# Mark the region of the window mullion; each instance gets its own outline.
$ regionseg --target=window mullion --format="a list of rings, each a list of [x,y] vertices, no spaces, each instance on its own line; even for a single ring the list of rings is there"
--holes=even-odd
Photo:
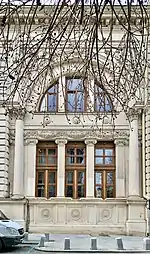
[[[103,197],[105,200],[106,196],[106,179],[107,181],[106,176],[106,171],[103,171]]]

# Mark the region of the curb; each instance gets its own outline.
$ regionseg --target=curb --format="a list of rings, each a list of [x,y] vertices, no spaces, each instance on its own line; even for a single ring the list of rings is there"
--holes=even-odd
[[[150,253],[150,250],[100,250],[102,249],[96,250],[70,250],[72,249],[68,250],[55,250],[45,247],[35,247],[34,249],[38,251],[46,252],[61,253]]]

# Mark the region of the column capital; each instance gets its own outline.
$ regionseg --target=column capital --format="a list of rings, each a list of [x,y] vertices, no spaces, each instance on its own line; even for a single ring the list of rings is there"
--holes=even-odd
[[[59,145],[63,145],[67,144],[68,140],[67,142],[67,139],[57,139],[56,138],[55,143]]]
[[[120,147],[124,146],[128,146],[129,144],[129,140],[125,139],[120,139],[122,138],[118,139],[117,139],[114,141],[115,145]]]
[[[25,108],[18,107],[14,107],[12,108],[8,108],[6,112],[6,115],[7,113],[10,117],[11,118],[15,118],[17,120],[23,120],[26,112]]]
[[[127,114],[128,117],[130,121],[137,120],[139,115],[141,114],[142,110],[139,108],[130,108]]]
[[[38,139],[31,138],[27,138],[26,140],[25,138],[24,144],[27,145],[36,145],[38,143]]]
[[[86,139],[85,142],[86,145],[94,145],[98,142],[96,141],[98,140],[94,139],[89,138],[91,139]]]

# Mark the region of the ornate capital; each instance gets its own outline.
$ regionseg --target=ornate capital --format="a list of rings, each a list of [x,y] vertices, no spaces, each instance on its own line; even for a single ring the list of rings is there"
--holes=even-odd
[[[140,108],[130,108],[127,115],[130,121],[137,120],[139,115],[140,115],[142,111],[141,110]]]
[[[120,147],[127,146],[129,145],[129,141],[126,139],[116,139],[114,142],[116,146]]]
[[[16,118],[16,120],[23,120],[24,117],[26,112],[25,108],[18,107],[14,107],[12,108],[8,108],[6,112],[6,115],[7,113],[10,117],[11,118]]]
[[[97,140],[95,139],[86,139],[85,142],[86,145],[95,145],[97,142]]]
[[[55,143],[59,145],[63,145],[67,144],[67,139],[57,139],[56,138]]]
[[[33,139],[35,138],[31,139],[33,138],[30,138],[26,139],[24,143],[26,144],[24,145],[36,145],[38,143],[38,139]]]

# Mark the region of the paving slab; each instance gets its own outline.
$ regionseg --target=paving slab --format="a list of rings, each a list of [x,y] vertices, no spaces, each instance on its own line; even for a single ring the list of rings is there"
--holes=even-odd
[[[95,236],[97,239],[97,250],[92,251],[91,248],[91,235],[77,235],[57,234],[50,234],[49,237],[50,242],[45,242],[45,246],[44,247],[40,247],[36,246],[35,248],[38,250],[49,252],[72,252],[83,252],[81,253],[86,252],[98,253],[96,252],[103,253],[107,253],[111,252],[118,253],[129,253],[133,252],[142,253],[150,253],[150,251],[145,251],[143,245],[144,247],[144,240],[145,236],[141,237],[121,236],[115,235],[117,236]],[[117,237],[121,237],[123,241],[124,249],[123,251],[117,250],[117,243],[116,239]],[[71,250],[64,250],[64,239],[66,238],[70,238],[70,240]],[[43,234],[41,235],[36,236],[36,239],[41,236],[45,236]],[[32,238],[33,240],[34,236],[30,236],[30,240]]]

